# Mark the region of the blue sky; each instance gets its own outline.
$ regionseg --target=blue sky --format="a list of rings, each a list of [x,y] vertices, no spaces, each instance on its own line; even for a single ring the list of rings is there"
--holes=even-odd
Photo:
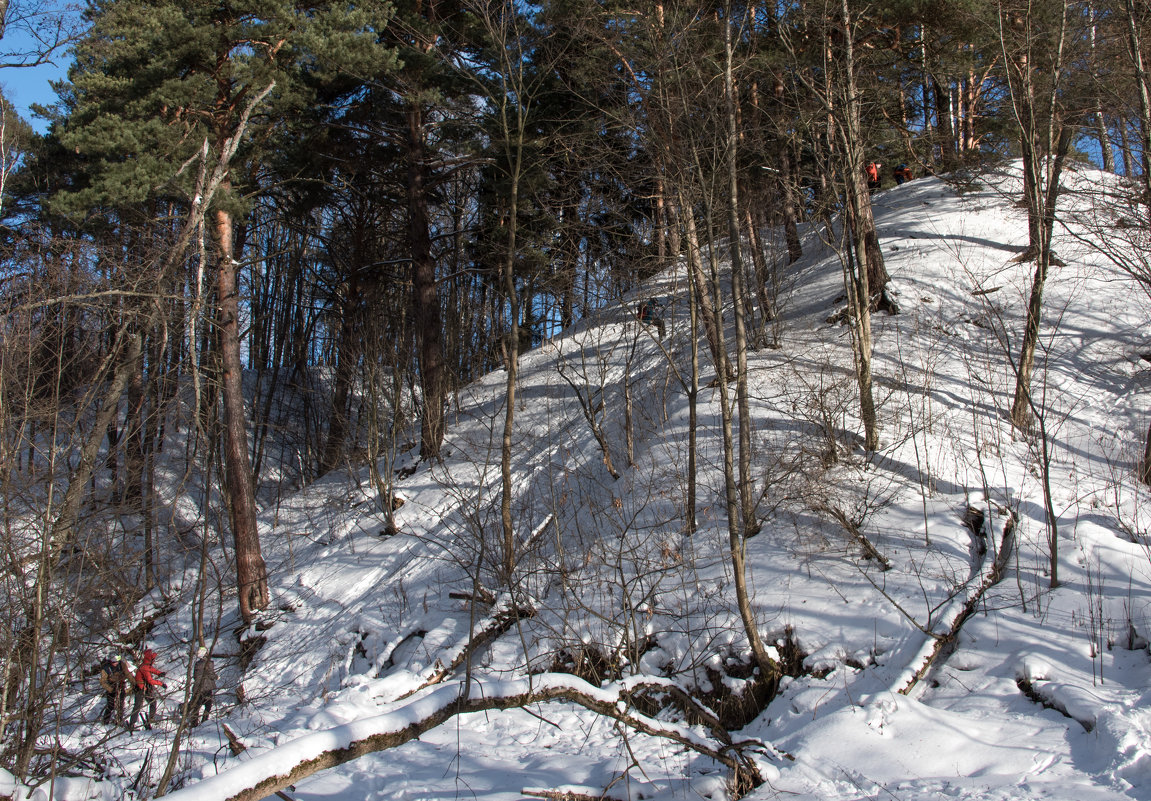
[[[56,101],[56,94],[51,90],[50,81],[65,77],[67,70],[67,55],[57,59],[57,64],[47,64],[36,67],[19,68],[11,67],[0,68],[0,84],[3,88],[4,95],[13,105],[21,116],[31,123],[36,130],[42,132],[47,128],[44,120],[33,118],[29,107],[33,104],[49,105]]]
[[[8,17],[9,24],[0,43],[0,64],[31,60],[30,54],[40,51],[44,41],[56,41],[59,36],[77,32],[80,26],[79,10],[67,0],[46,0],[29,4],[16,0],[12,0]],[[46,121],[33,118],[29,107],[33,104],[50,105],[58,100],[51,87],[51,82],[65,77],[72,58],[69,48],[63,47],[53,54],[52,62],[33,67],[0,67],[0,84],[5,96],[22,116],[41,132],[46,129]],[[62,20],[63,30],[59,28]]]

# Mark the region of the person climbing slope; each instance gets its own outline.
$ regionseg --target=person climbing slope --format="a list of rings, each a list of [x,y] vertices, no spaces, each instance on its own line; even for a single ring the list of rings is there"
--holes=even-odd
[[[167,688],[166,684],[158,679],[165,672],[155,667],[156,652],[150,649],[145,649],[143,656],[142,663],[136,671],[134,685],[134,700],[132,712],[128,724],[128,730],[133,731],[144,701],[148,700],[148,711],[147,716],[144,720],[144,728],[150,730],[156,715],[158,699],[158,687]]]
[[[123,723],[125,700],[128,682],[132,677],[132,669],[124,654],[109,654],[100,665],[99,682],[105,694],[106,703],[101,716],[102,722],[106,724],[113,723],[118,726]]]
[[[666,333],[664,320],[660,314],[661,304],[653,298],[649,298],[639,306],[637,311],[640,322],[646,324],[655,326],[660,340],[664,339]]]
[[[189,711],[191,727],[194,727],[207,720],[211,710],[218,677],[212,662],[211,655],[206,647],[201,646],[198,650],[197,657],[193,672],[193,687]]]

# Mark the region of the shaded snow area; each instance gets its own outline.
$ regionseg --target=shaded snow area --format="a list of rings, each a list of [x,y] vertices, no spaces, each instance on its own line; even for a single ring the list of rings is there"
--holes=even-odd
[[[873,317],[881,449],[863,453],[849,327],[828,320],[844,305],[841,263],[812,230],[794,276],[782,281],[776,347],[749,352],[754,474],[763,529],[745,544],[753,611],[771,654],[790,666],[773,701],[728,726],[764,780],[748,799],[1151,799],[1151,713],[1149,492],[1132,480],[1151,406],[1149,299],[1080,241],[1060,231],[1055,248],[1064,263],[1049,276],[1034,389],[1049,438],[1050,525],[1040,440],[1015,434],[1006,418],[1015,379],[1007,353],[1021,337],[1033,265],[1012,261],[1026,246],[1027,228],[1010,179],[989,179],[962,194],[931,178],[874,195],[880,239],[900,313]],[[522,357],[513,440],[516,567],[512,589],[501,573],[500,458],[506,375],[490,374],[453,398],[445,460],[438,464],[399,462],[397,533],[390,537],[367,474],[334,474],[264,510],[261,535],[275,597],[241,679],[233,598],[225,598],[218,653],[223,685],[214,715],[183,744],[173,799],[223,799],[307,760],[374,738],[378,744],[466,696],[492,706],[452,717],[415,738],[296,781],[286,795],[304,801],[568,798],[731,799],[730,768],[691,745],[725,749],[714,729],[676,704],[630,704],[629,688],[645,681],[685,690],[716,708],[751,684],[750,652],[736,605],[728,543],[719,399],[705,339],[700,336],[697,532],[685,530],[691,349],[687,285],[683,265]],[[128,798],[141,772],[158,780],[176,727],[167,721],[150,732],[114,734],[115,776],[98,785],[60,784],[57,798]],[[176,613],[157,626],[152,640],[171,676],[184,671],[190,622]],[[667,338],[635,320],[635,304],[651,295],[663,301]],[[500,701],[554,691],[563,697],[503,710]],[[93,723],[66,734],[82,745],[108,733]],[[1057,539],[1059,588],[1050,588],[1050,537]],[[1085,170],[1067,177],[1068,187],[1103,179]],[[223,725],[249,749],[233,756]],[[612,480],[597,430],[620,477]],[[883,557],[864,558],[861,536]]]

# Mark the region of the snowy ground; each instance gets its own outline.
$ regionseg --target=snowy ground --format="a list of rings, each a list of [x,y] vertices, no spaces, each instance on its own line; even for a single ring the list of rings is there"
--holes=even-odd
[[[1049,278],[1036,387],[1051,442],[1050,478],[1057,525],[1059,589],[1050,590],[1049,537],[1037,441],[1015,438],[1005,418],[1014,378],[1004,350],[1021,333],[1032,268],[1012,261],[1027,242],[1024,213],[991,183],[960,195],[934,179],[923,179],[874,196],[881,242],[902,314],[873,318],[882,443],[877,455],[861,453],[848,328],[827,322],[843,289],[838,259],[813,240],[782,305],[781,347],[750,354],[751,398],[763,531],[747,542],[749,577],[762,636],[776,644],[789,629],[805,655],[803,669],[735,739],[761,741],[759,799],[1151,799],[1151,659],[1150,494],[1130,477],[1147,426],[1149,300],[1078,241],[1062,234],[1056,248],[1067,264]],[[491,374],[457,398],[443,465],[421,465],[399,483],[398,536],[381,537],[384,521],[365,475],[334,474],[264,512],[262,538],[272,574],[274,624],[243,678],[244,704],[221,692],[219,715],[195,730],[178,763],[179,799],[222,798],[316,751],[408,724],[463,681],[467,668],[451,664],[475,633],[511,607],[532,610],[471,659],[472,696],[555,682],[565,654],[612,653],[618,674],[670,677],[683,686],[708,689],[725,665],[749,661],[731,586],[716,388],[701,390],[698,532],[684,531],[689,333],[684,274],[670,270],[636,296],[522,357],[514,449],[519,562],[512,594],[499,583],[499,452],[505,375]],[[668,739],[642,734],[570,703],[462,715],[395,749],[371,754],[298,782],[288,794],[295,799],[514,799],[557,789],[620,799],[727,798],[727,768]],[[141,771],[158,779],[175,726],[169,723],[149,733],[115,735],[116,778],[87,788],[75,780],[56,787],[59,798],[122,798]],[[904,694],[932,638],[949,630],[963,603],[985,581],[1010,514],[1018,514],[1017,544],[1005,577],[982,597],[953,646]],[[172,676],[185,670],[191,619],[183,612],[165,619],[152,638]],[[630,314],[637,298],[654,294],[665,301],[669,336],[661,343]],[[239,680],[231,598],[226,600],[217,652],[225,683]],[[882,572],[823,508],[844,511],[892,565]],[[602,426],[619,479],[613,482],[582,406]],[[969,506],[985,512],[988,555],[962,519]],[[632,395],[633,464],[625,447],[625,384]],[[494,591],[494,605],[461,600],[477,583]],[[229,754],[223,723],[249,747],[242,758]],[[107,734],[94,724],[67,735],[83,744]],[[672,729],[683,722],[666,710],[655,717]]]

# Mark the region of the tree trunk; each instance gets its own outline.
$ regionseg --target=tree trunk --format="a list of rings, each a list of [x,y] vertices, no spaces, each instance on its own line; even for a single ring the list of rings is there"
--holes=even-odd
[[[723,445],[724,490],[725,506],[728,519],[729,555],[732,562],[733,578],[737,608],[756,664],[765,676],[778,676],[778,670],[763,644],[758,629],[758,625],[751,604],[747,583],[745,553],[747,529],[741,523],[741,509],[739,487],[736,477],[735,454],[732,419],[732,407],[728,382],[720,379],[717,383],[720,396],[721,422]],[[725,357],[716,367],[717,377],[728,370],[727,362]],[[713,268],[715,257],[713,248],[712,252]],[[718,318],[718,312],[713,310],[713,314]]]
[[[745,315],[746,296],[741,233],[739,222],[739,201],[737,153],[739,132],[733,70],[733,57],[730,24],[725,24],[725,89],[728,129],[726,138],[728,198],[727,216],[731,270],[732,305],[735,334],[737,397],[739,421],[739,492],[741,504],[741,536],[745,538],[759,532],[760,526],[756,518],[751,472],[751,431],[747,376],[747,337]]]
[[[883,294],[890,280],[880,246],[869,195],[865,193],[863,197],[858,199],[858,212],[856,218],[856,223],[859,227],[859,234],[863,240],[863,247],[866,254],[866,266],[870,298],[875,298]]]
[[[957,164],[955,135],[950,103],[950,93],[933,76],[931,80],[935,103],[936,115],[938,123],[938,134],[936,138],[940,148],[940,165],[944,171],[952,169]]]
[[[665,199],[665,185],[662,179],[657,178],[655,182],[655,197],[654,224],[657,243],[657,270],[662,270],[666,268],[668,261],[668,254],[667,217]]]
[[[1093,114],[1095,124],[1096,134],[1100,144],[1104,172],[1115,173],[1115,162],[1113,150],[1104,115],[1102,111],[1098,109]]]
[[[871,298],[883,292],[888,279],[879,249],[868,189],[863,180],[864,158],[860,101],[855,79],[854,46],[848,0],[843,0],[841,10],[844,39],[843,71],[846,78],[846,92],[839,122],[840,136],[844,153],[843,169],[847,207],[845,238],[848,250],[844,259],[845,280],[853,328],[853,343],[857,383],[859,388],[861,420],[864,426],[865,450],[874,451],[878,448],[878,422],[874,401],[872,381],[872,343],[870,317]]]
[[[690,329],[691,376],[689,391],[689,416],[686,508],[685,521],[687,534],[694,534],[697,529],[696,505],[697,499],[697,459],[699,375],[699,308],[695,281],[688,281]],[[1147,442],[1151,443],[1151,433]]]
[[[718,320],[713,308],[709,290],[709,283],[703,271],[702,256],[694,214],[681,191],[680,198],[680,212],[684,224],[689,260],[689,268],[706,335],[713,358],[718,370],[720,365],[728,365],[722,337],[721,320]],[[717,376],[722,380],[729,380],[731,376],[717,372]]]
[[[729,548],[738,609],[755,663],[765,679],[773,680],[779,677],[779,667],[766,651],[751,604],[747,581],[745,550],[747,537],[758,530],[751,493],[750,464],[750,427],[747,392],[746,346],[742,317],[742,271],[738,219],[738,201],[736,157],[737,124],[734,91],[731,31],[731,6],[729,2],[725,8],[724,27],[725,69],[725,90],[727,110],[727,125],[726,146],[728,161],[728,224],[732,262],[731,266],[738,369],[737,404],[739,408],[739,484],[736,483],[731,413],[727,381],[719,380],[723,436],[726,509],[728,516]],[[716,362],[717,376],[727,371],[725,362]],[[712,247],[712,266],[715,273],[715,251]],[[716,279],[716,299],[720,298],[718,281]],[[716,316],[717,328],[719,323],[718,310]]]
[[[1151,485],[1151,425],[1149,425],[1148,431],[1146,439],[1143,457],[1139,472],[1139,480],[1146,484]]]
[[[216,240],[218,251],[218,319],[222,372],[223,421],[225,434],[225,474],[236,557],[237,583],[241,616],[247,624],[269,603],[266,567],[261,554],[254,489],[248,446],[243,390],[243,368],[240,335],[240,318],[237,267],[233,251],[233,219],[230,212],[218,209],[215,214]]]
[[[870,317],[870,300],[873,295],[868,275],[871,271],[870,259],[866,237],[859,232],[855,212],[860,203],[868,203],[866,187],[856,173],[849,170],[847,194],[855,200],[849,202],[849,210],[845,222],[847,229],[844,233],[847,251],[844,258],[845,288],[848,299],[853,335],[853,351],[860,402],[860,414],[864,429],[864,448],[874,452],[878,447],[878,422],[874,399],[872,373],[872,343]]]
[[[780,148],[781,176],[785,237],[787,245],[789,264],[793,264],[801,258],[803,254],[802,246],[798,231],[798,203],[796,197],[796,186],[788,147],[786,143]]]
[[[109,427],[118,412],[120,400],[133,374],[138,368],[143,345],[143,335],[139,332],[129,333],[129,326],[126,322],[117,333],[116,341],[109,358],[114,358],[125,348],[123,357],[115,369],[110,383],[105,391],[93,426],[81,449],[77,463],[69,478],[68,486],[51,529],[50,546],[53,553],[59,553],[73,538],[78,520],[81,502],[99,462],[100,446]]]
[[[420,384],[422,392],[421,431],[421,460],[438,458],[445,433],[445,387],[442,322],[431,241],[428,207],[428,174],[423,110],[413,103],[407,111],[407,233],[412,269],[413,322],[418,342]]]
[[[1034,169],[1031,174],[1031,183],[1036,184],[1029,193],[1029,219],[1033,202],[1037,207],[1036,214],[1039,218],[1034,225],[1035,246],[1036,266],[1029,299],[1027,315],[1016,374],[1016,384],[1011,413],[1012,424],[1024,430],[1032,419],[1030,387],[1034,368],[1035,353],[1038,343],[1045,282],[1053,259],[1052,245],[1056,207],[1060,189],[1059,184],[1062,168],[1072,140],[1073,126],[1063,125],[1052,168],[1047,178],[1046,193],[1039,186],[1038,156],[1033,154]]]
[[[1142,54],[1142,43],[1137,19],[1135,0],[1126,0],[1125,5],[1128,49],[1136,79],[1136,86],[1139,102],[1141,143],[1139,149],[1143,155],[1143,167],[1141,176],[1142,188],[1141,194],[1145,207],[1145,216],[1151,226],[1151,154],[1147,153],[1151,145],[1151,75],[1148,74]],[[1142,462],[1138,472],[1140,481],[1151,486],[1151,426],[1149,426]],[[1127,125],[1122,125],[1125,159],[1125,173],[1130,174],[1131,164],[1130,151],[1126,135]]]
[[[748,231],[749,246],[751,251],[754,270],[756,289],[755,295],[759,305],[759,315],[756,327],[759,332],[756,337],[757,347],[765,346],[769,340],[766,329],[775,316],[775,311],[771,277],[762,242],[752,210],[749,205],[745,210],[745,224]]]
[[[519,334],[518,320],[519,306],[514,276],[518,207],[518,151],[515,166],[515,173],[512,177],[509,207],[507,253],[502,270],[502,278],[509,305],[510,328],[506,349],[505,419],[501,439],[501,524],[503,545],[502,566],[505,581],[511,584],[516,562],[514,523],[511,508],[513,492],[511,466],[518,370],[518,350],[517,345]]]
[[[1136,0],[1126,0],[1125,4],[1129,54],[1131,58],[1136,80],[1136,89],[1139,101],[1140,124],[1138,128],[1141,140],[1137,149],[1142,153],[1142,168],[1141,179],[1147,224],[1151,225],[1151,95],[1151,79],[1144,62],[1142,51],[1142,44],[1136,9]],[[1126,174],[1130,175],[1131,165],[1128,159]],[[1125,131],[1127,126],[1122,126]]]
[[[475,682],[476,689],[465,695],[456,686],[444,685],[427,692],[423,697],[402,707],[395,717],[398,723],[373,730],[367,725],[341,745],[334,745],[340,736],[332,732],[317,732],[297,741],[304,746],[286,755],[269,750],[227,773],[206,778],[169,796],[180,801],[258,801],[325,769],[341,765],[363,756],[404,745],[458,716],[517,708],[534,709],[550,701],[561,701],[579,706],[636,731],[668,740],[728,767],[732,772],[728,785],[752,789],[764,783],[755,761],[743,752],[748,743],[735,743],[713,714],[677,687],[668,688],[668,682],[598,686],[567,674],[537,674],[532,682]],[[691,730],[636,711],[632,696],[650,688],[671,695],[691,719],[702,721]]]
[[[1123,123],[1118,125],[1119,145],[1119,153],[1121,160],[1122,167],[1121,174],[1129,177],[1132,173],[1134,162],[1134,157],[1128,131],[1129,127],[1124,119]]]
[[[346,283],[345,293],[340,302],[341,320],[331,403],[328,424],[328,434],[320,464],[319,477],[336,467],[343,452],[349,428],[348,405],[360,348],[357,338],[356,314],[362,290],[357,279],[353,278]]]

